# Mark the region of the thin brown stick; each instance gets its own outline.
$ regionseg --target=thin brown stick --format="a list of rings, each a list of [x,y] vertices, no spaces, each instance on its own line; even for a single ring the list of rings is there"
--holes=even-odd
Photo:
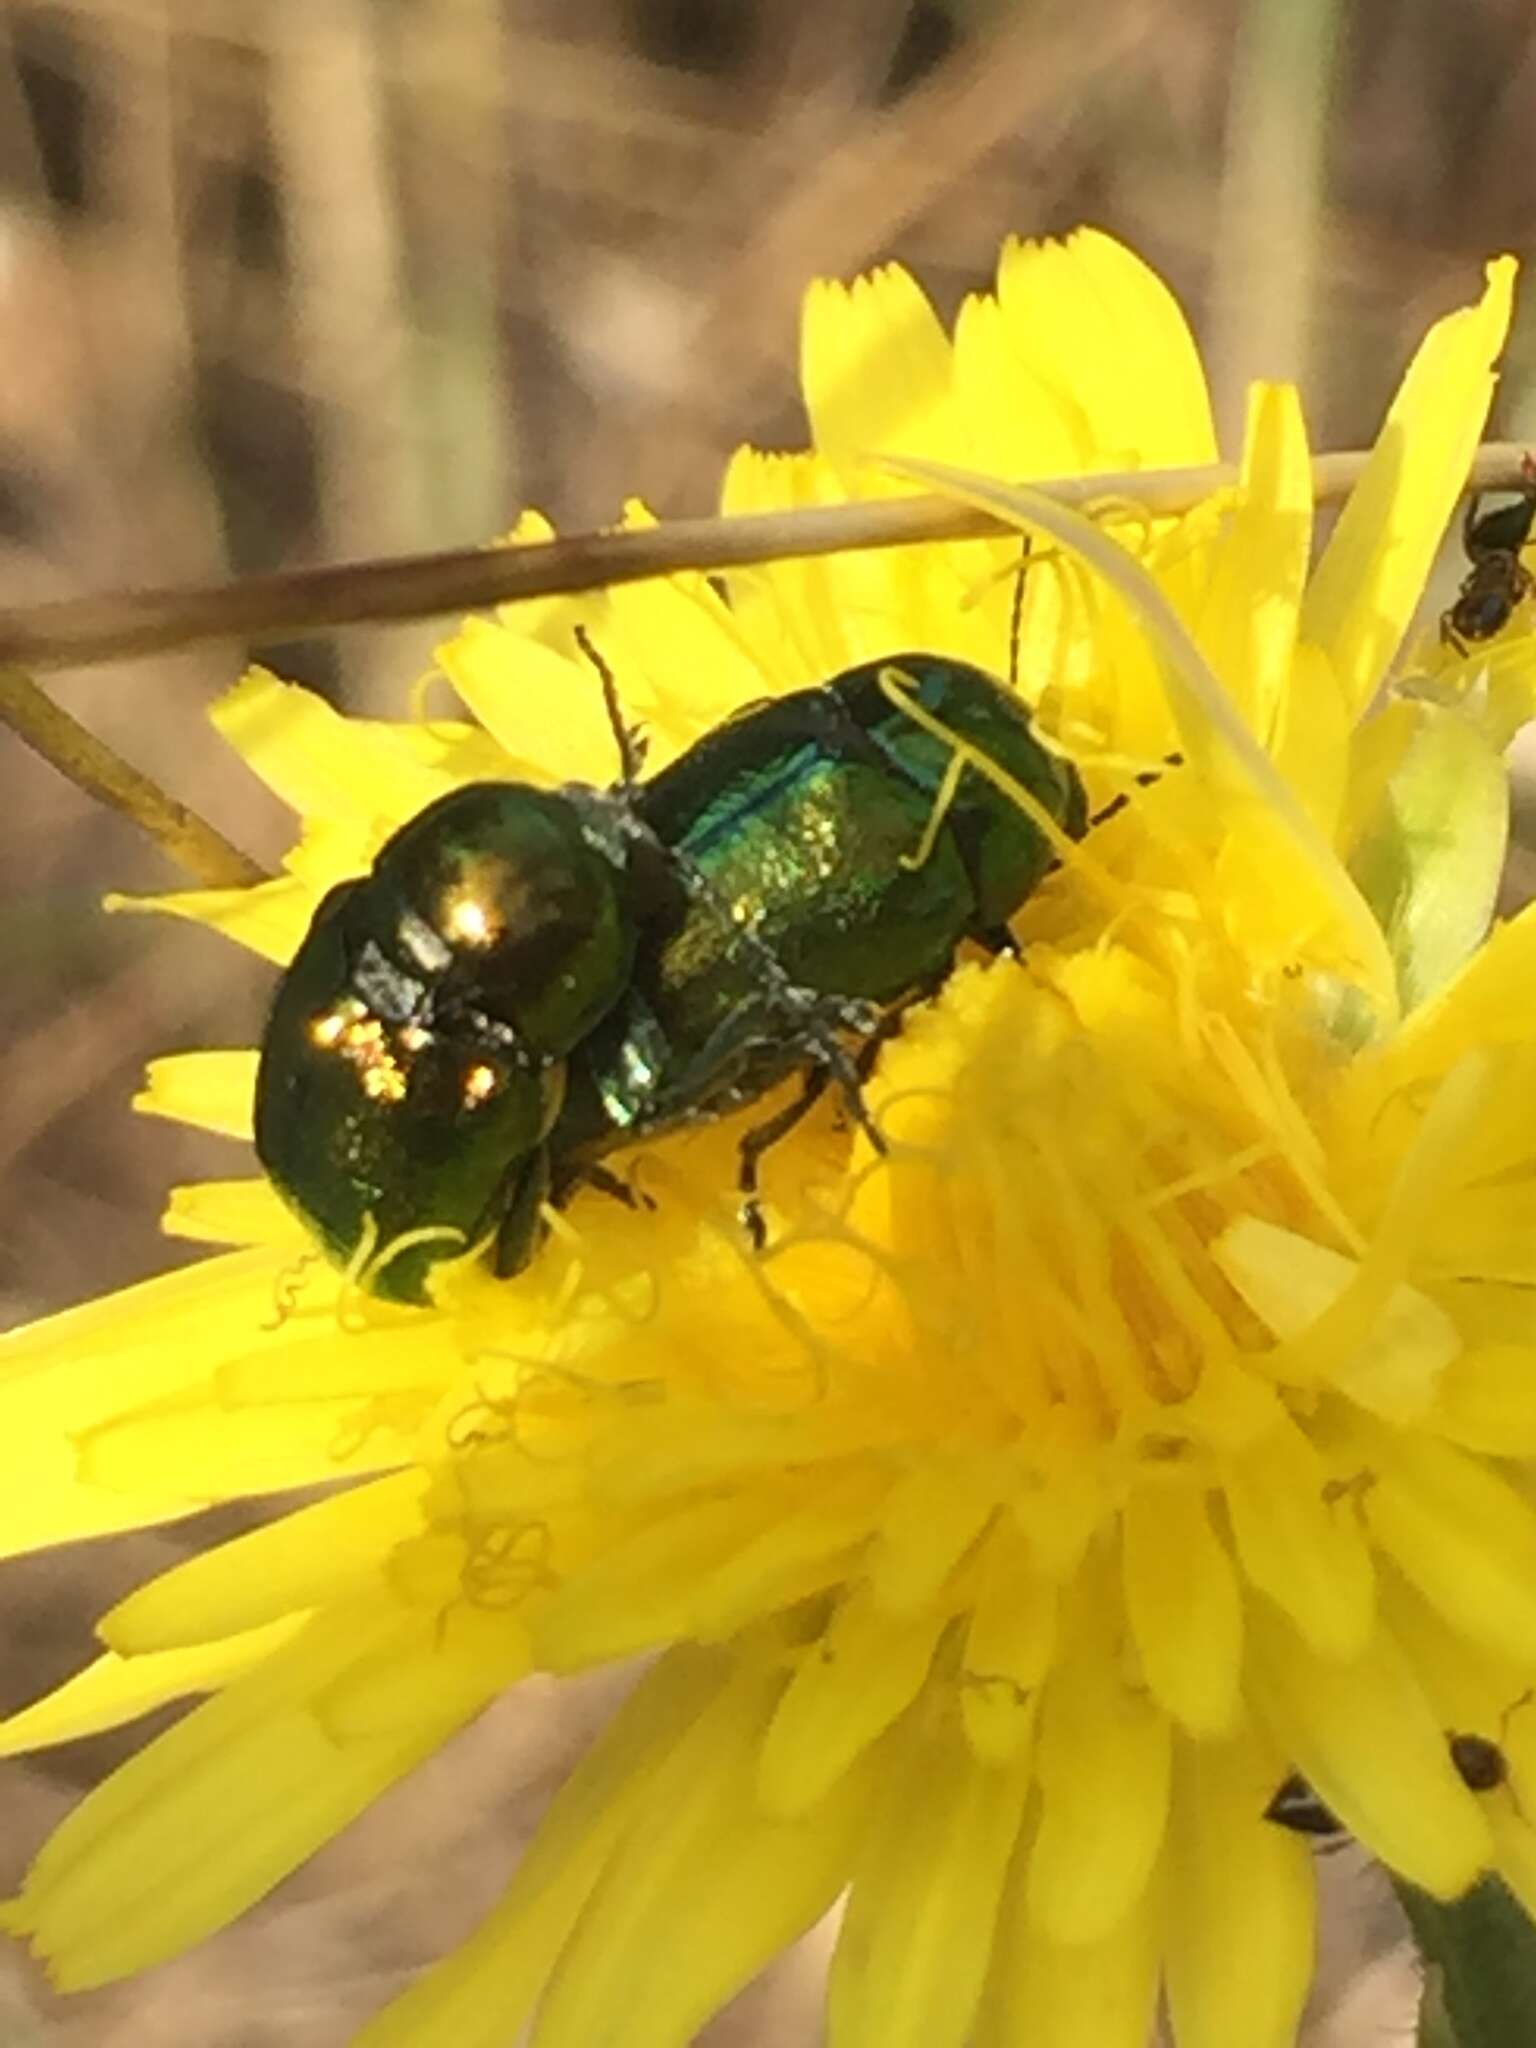
[[[178,803],[50,699],[26,673],[12,664],[0,664],[0,719],[84,793],[129,817],[196,881],[207,887],[246,886],[266,879],[264,871],[188,807]]]
[[[529,545],[511,545],[288,571],[207,587],[113,594],[0,610],[0,659],[44,670],[121,659],[226,638],[272,640],[354,623],[421,618],[493,604],[582,591],[690,570],[705,571],[868,548],[992,536],[1006,530],[995,518],[946,498],[926,495],[746,516],[677,520],[648,530],[592,532]],[[1162,516],[1184,512],[1236,478],[1230,464],[1045,480],[1033,487],[1077,508],[1114,498]],[[1474,490],[1517,488],[1526,451],[1520,444],[1489,444],[1480,450],[1467,483]],[[1353,486],[1368,457],[1363,450],[1320,455],[1313,463],[1314,494],[1319,502],[1340,498]]]

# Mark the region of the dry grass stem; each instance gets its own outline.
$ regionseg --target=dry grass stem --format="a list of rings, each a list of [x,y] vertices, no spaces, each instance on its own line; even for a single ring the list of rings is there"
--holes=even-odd
[[[80,790],[135,822],[195,881],[207,887],[236,887],[264,880],[265,872],[191,809],[172,798],[49,698],[24,671],[12,665],[0,665],[0,719]]]
[[[423,618],[480,606],[583,591],[687,571],[703,572],[845,551],[992,536],[1005,530],[993,517],[944,497],[924,495],[757,515],[677,520],[644,530],[590,532],[542,542],[292,570],[204,587],[102,595],[0,611],[0,659],[42,670],[108,661],[228,638],[267,640],[354,623]],[[1221,465],[1044,480],[1034,487],[1062,502],[1091,511],[1098,502],[1132,503],[1152,515],[1177,515],[1236,479],[1232,465]],[[1481,449],[1468,481],[1472,489],[1515,489],[1526,451],[1518,444],[1492,444]],[[1313,463],[1314,496],[1322,503],[1345,495],[1368,459],[1362,450],[1321,455]]]

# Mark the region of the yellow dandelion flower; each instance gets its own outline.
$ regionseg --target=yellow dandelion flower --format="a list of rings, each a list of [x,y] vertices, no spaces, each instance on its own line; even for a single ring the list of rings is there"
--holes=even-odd
[[[536,2048],[679,2045],[786,1943],[845,1898],[828,1999],[837,2048],[1140,2048],[1161,1986],[1182,2048],[1288,2043],[1312,1965],[1313,1875],[1305,1842],[1266,1814],[1294,1776],[1395,1873],[1447,1899],[1493,1868],[1536,1909],[1536,1123],[1536,918],[1490,923],[1505,834],[1504,740],[1530,709],[1530,638],[1498,687],[1483,650],[1447,650],[1372,714],[1480,437],[1509,312],[1512,265],[1427,337],[1316,567],[1308,449],[1294,392],[1255,391],[1238,486],[1178,520],[1107,501],[1089,522],[995,479],[1208,462],[1215,450],[1199,359],[1166,288],[1106,236],[1005,249],[994,294],[967,303],[951,338],[902,271],[811,291],[802,364],[815,452],[734,460],[727,509],[813,504],[935,481],[1017,522],[1016,538],[908,548],[646,584],[470,623],[440,658],[471,719],[372,724],[256,673],[218,707],[219,726],[303,823],[279,880],[158,900],[283,963],[333,883],[361,872],[398,824],[468,780],[612,781],[613,737],[573,628],[598,643],[659,766],[741,705],[915,648],[1016,675],[1046,742],[1078,764],[1098,821],[1016,919],[1021,958],[965,962],[885,1049],[866,1091],[883,1150],[826,1104],[767,1160],[768,1246],[752,1252],[732,1208],[737,1117],[653,1142],[632,1163],[648,1207],[580,1193],[516,1282],[461,1262],[425,1310],[383,1303],[323,1263],[264,1179],[179,1190],[168,1227],[233,1250],[11,1337],[0,1380],[1,1539],[14,1551],[322,1479],[353,1484],[156,1578],[103,1617],[99,1662],[0,1728],[7,1751],[69,1739],[193,1692],[213,1695],[88,1797],[45,1846],[4,1920],[73,1988],[159,1961],[228,1922],[510,1683],[655,1653],[476,1933],[364,2030],[367,2044],[504,2044],[531,2020]],[[215,1050],[155,1063],[141,1108],[248,1136],[255,1054]]]

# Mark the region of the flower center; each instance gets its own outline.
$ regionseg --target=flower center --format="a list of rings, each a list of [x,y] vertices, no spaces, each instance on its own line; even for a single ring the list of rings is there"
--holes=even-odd
[[[850,1222],[890,1248],[891,1270],[919,1330],[924,1379],[950,1430],[968,1401],[992,1430],[1101,1443],[1197,1393],[1212,1362],[1269,1349],[1275,1340],[1211,1250],[1239,1217],[1337,1242],[1347,1223],[1331,1214],[1313,1137],[1278,1067],[1219,1013],[1179,1012],[1139,961],[1103,952],[965,972],[933,1013],[916,1020],[885,1066],[871,1101],[891,1149],[856,1197]]]

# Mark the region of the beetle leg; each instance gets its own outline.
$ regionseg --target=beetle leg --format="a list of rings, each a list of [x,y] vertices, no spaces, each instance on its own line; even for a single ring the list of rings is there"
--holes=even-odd
[[[826,1090],[829,1078],[828,1066],[817,1064],[804,1073],[801,1091],[770,1118],[748,1130],[739,1142],[737,1187],[740,1198],[739,1216],[754,1251],[761,1252],[767,1239],[759,1198],[759,1165],[764,1154],[798,1125]]]
[[[509,1278],[525,1269],[542,1242],[544,1231],[540,1211],[551,1189],[551,1165],[547,1146],[541,1144],[509,1165],[507,1177],[507,1201],[496,1235],[492,1256],[492,1269],[498,1278]]]
[[[862,1084],[863,1078],[858,1061],[850,1055],[840,1040],[834,1038],[814,1046],[814,1055],[822,1072],[839,1085],[850,1120],[866,1135],[875,1151],[883,1156],[888,1150],[885,1140],[869,1113],[863,1099]],[[880,1030],[878,1023],[870,1035]]]
[[[1476,563],[1483,551],[1475,539],[1475,528],[1477,524],[1482,493],[1473,491],[1469,496],[1463,520],[1462,531],[1463,548],[1469,560]]]
[[[598,1161],[590,1161],[563,1169],[556,1177],[549,1198],[554,1207],[560,1208],[585,1185],[633,1210],[641,1208],[652,1210],[656,1207],[655,1201]]]
[[[854,1057],[854,1071],[860,1087],[870,1079],[880,1052],[901,1030],[910,1011],[935,997],[944,986],[952,966],[951,962],[926,978],[887,1009],[863,1038]],[[977,942],[995,954],[1007,949],[1016,952],[1011,934],[1001,926],[996,933],[973,934]],[[877,1149],[885,1149],[876,1134]]]

